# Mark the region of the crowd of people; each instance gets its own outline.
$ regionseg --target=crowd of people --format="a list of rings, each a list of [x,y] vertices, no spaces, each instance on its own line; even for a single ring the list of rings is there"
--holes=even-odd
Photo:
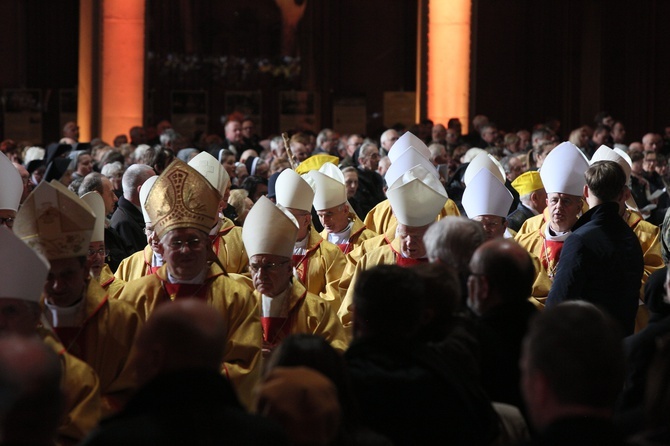
[[[649,133],[632,143],[622,122],[601,111],[593,122],[564,135],[556,118],[527,130],[504,131],[483,115],[475,115],[468,135],[457,118],[443,125],[426,120],[410,128],[388,128],[376,139],[329,129],[259,137],[252,119],[229,118],[223,136],[203,133],[189,139],[179,135],[167,120],[151,128],[135,127],[109,144],[99,139],[80,143],[77,123],[66,123],[62,139],[45,147],[20,145],[8,139],[0,143],[0,444],[198,444],[384,445],[422,444],[495,445],[534,444],[643,445],[670,444],[667,348],[670,344],[670,283],[668,242],[670,125],[663,134]]]

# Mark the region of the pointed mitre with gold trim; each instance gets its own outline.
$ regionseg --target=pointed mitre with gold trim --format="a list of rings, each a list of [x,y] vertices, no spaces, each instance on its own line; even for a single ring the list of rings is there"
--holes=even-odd
[[[192,167],[179,160],[174,160],[158,178],[149,192],[145,207],[159,239],[171,230],[183,228],[196,228],[208,234],[216,221],[220,195],[210,182]]]
[[[83,256],[87,255],[90,241],[93,233],[96,218],[94,212],[85,202],[59,182],[54,180],[50,184],[43,180],[28,197],[18,212],[14,226],[14,233],[22,239],[25,243],[51,261],[60,259]]]

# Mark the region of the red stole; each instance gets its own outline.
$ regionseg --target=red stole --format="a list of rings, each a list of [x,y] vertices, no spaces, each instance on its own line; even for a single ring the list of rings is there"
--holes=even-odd
[[[159,266],[153,266],[149,265],[149,275],[153,274],[157,273],[155,272],[161,267]]]
[[[271,351],[284,338],[289,334],[291,324],[287,323],[289,318],[287,317],[261,317],[261,321],[263,333],[263,345]]]
[[[416,259],[410,258],[406,258],[398,254],[396,257],[396,263],[398,266],[405,267],[409,267],[420,264],[427,263],[429,259],[425,258]]]
[[[79,358],[83,358],[86,353],[86,348],[84,326],[80,327],[74,326],[76,327],[54,327],[54,330],[67,352]]]
[[[309,261],[308,257],[310,252],[305,253],[307,254],[301,255],[292,255],[292,262],[293,266],[298,273],[300,281],[304,284],[306,284],[306,279],[308,267],[308,261]]]
[[[564,241],[551,241],[544,239],[544,241],[540,257],[541,262],[547,272],[549,276],[552,280],[555,275],[558,263],[560,258],[560,254],[564,244]]]
[[[390,248],[395,254],[396,265],[403,267],[409,267],[420,264],[429,262],[427,258],[422,258],[418,259],[408,258],[403,257],[400,252],[396,251],[391,244],[389,244]]]
[[[206,282],[201,284],[173,283],[165,281],[163,283],[165,289],[171,300],[188,297],[196,297],[204,300],[207,294],[208,286]]]
[[[346,242],[348,243],[337,244],[338,248],[346,255],[351,250],[351,246],[352,246],[350,242]]]

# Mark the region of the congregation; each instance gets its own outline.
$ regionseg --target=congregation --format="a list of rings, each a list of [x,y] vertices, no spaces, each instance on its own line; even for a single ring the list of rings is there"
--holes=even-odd
[[[603,111],[590,123],[564,134],[557,119],[525,129],[505,131],[483,115],[474,116],[468,135],[456,117],[443,124],[425,120],[409,128],[388,128],[375,138],[326,129],[260,137],[252,119],[228,118],[223,136],[203,133],[186,139],[165,120],[152,127],[134,127],[109,144],[99,138],[81,143],[76,122],[65,123],[61,140],[40,148],[7,140],[0,142],[0,444],[66,445],[171,444],[385,445],[434,444],[477,445],[670,445],[670,361],[670,274],[666,267],[670,254],[670,126],[634,141],[626,136],[624,124]]]

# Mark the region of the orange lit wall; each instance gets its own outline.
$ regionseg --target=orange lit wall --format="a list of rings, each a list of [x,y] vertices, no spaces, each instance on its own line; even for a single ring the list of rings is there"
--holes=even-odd
[[[468,127],[470,60],[471,0],[428,0],[428,15],[427,106],[427,116],[436,123],[447,124],[448,119],[458,116],[463,126],[463,132],[466,133]]]
[[[104,141],[111,143],[117,134],[127,134],[130,128],[137,125],[143,126],[143,103],[144,59],[145,0],[102,0],[102,28],[101,111],[101,135]]]

